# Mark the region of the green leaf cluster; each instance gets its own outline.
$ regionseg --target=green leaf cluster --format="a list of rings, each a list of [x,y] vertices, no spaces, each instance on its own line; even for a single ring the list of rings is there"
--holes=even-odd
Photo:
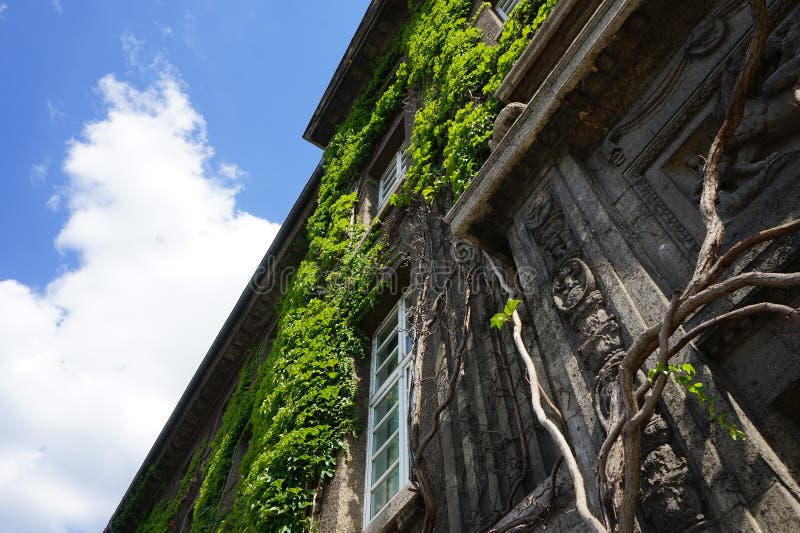
[[[668,378],[671,373],[677,383],[698,400],[700,404],[706,407],[710,416],[726,431],[733,440],[745,440],[745,433],[728,418],[728,414],[719,408],[719,397],[709,394],[706,384],[695,380],[696,370],[690,363],[663,365],[660,361],[656,367],[648,370],[647,376],[650,384],[654,384],[657,375],[662,374]]]
[[[206,449],[206,445],[204,441],[196,448],[186,472],[172,498],[165,501],[158,502],[144,521],[138,524],[135,530],[136,533],[160,533],[177,528],[174,520],[181,505],[185,503],[191,486],[199,474],[201,460]]]
[[[379,63],[369,87],[354,104],[352,112],[337,130],[325,153],[317,207],[307,225],[309,248],[280,304],[278,333],[266,362],[259,372],[264,377],[256,391],[250,421],[253,436],[242,466],[242,476],[234,509],[222,523],[221,529],[271,531],[299,531],[311,528],[309,511],[319,480],[332,474],[345,436],[352,433],[357,386],[353,373],[353,360],[366,356],[366,340],[357,323],[377,298],[379,270],[386,261],[387,248],[378,238],[378,225],[366,229],[351,220],[356,198],[353,188],[379,141],[412,92],[420,95],[422,104],[416,114],[409,148],[412,158],[402,190],[394,201],[401,204],[417,193],[428,200],[445,189],[459,195],[487,156],[492,124],[501,105],[491,95],[553,6],[556,0],[521,0],[496,46],[487,45],[468,19],[471,0],[429,0],[421,5]]]
[[[504,325],[513,320],[513,314],[521,300],[509,299],[505,305],[503,311],[496,314],[491,318],[490,323],[491,328],[501,329]]]
[[[496,45],[483,42],[481,31],[467,20],[472,2],[461,0],[442,0],[428,3],[421,13],[407,44],[407,61],[397,75],[410,89],[421,93],[422,106],[416,113],[409,148],[411,159],[403,190],[398,194],[404,202],[417,194],[429,201],[440,191],[447,190],[457,196],[463,192],[488,155],[488,142],[492,136],[493,123],[502,105],[493,95],[502,80],[556,4],[557,0],[521,0],[506,23]]]
[[[250,350],[245,364],[240,374],[239,382],[228,402],[219,428],[210,445],[210,456],[203,466],[202,473],[202,482],[192,513],[192,532],[211,533],[218,529],[225,515],[221,508],[225,483],[229,475],[236,450],[249,425],[255,397],[255,391],[258,384],[258,377],[255,373],[262,347],[257,347]]]

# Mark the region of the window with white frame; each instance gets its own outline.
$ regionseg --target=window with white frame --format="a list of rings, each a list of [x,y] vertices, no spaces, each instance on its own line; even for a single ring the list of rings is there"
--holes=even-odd
[[[412,346],[410,309],[411,297],[407,294],[398,303],[377,331],[372,340],[372,360],[371,364],[366,476],[366,500],[364,518],[365,527],[379,513],[409,480],[409,466],[407,424],[410,355]]]
[[[515,6],[519,0],[499,0],[495,7],[496,11],[500,17],[504,22],[508,17]]]
[[[396,153],[392,157],[387,167],[379,180],[378,205],[381,206],[395,190],[404,176],[408,166],[408,158],[406,154],[406,146],[402,145]]]

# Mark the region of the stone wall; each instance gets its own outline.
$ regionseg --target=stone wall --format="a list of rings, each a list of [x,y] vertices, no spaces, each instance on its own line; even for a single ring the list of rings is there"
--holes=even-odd
[[[507,299],[491,278],[481,250],[490,251],[516,278],[527,330],[526,342],[537,363],[544,387],[566,419],[565,431],[586,480],[591,509],[601,515],[594,484],[596,457],[607,431],[609,392],[622,354],[635,335],[660,319],[672,290],[683,286],[691,274],[704,232],[696,205],[702,165],[750,31],[751,19],[745,1],[726,0],[712,3],[598,2],[597,11],[577,7],[572,13],[599,35],[582,45],[595,59],[592,69],[556,72],[584,60],[547,50],[574,45],[586,31],[569,42],[532,43],[553,65],[549,75],[536,70],[535,55],[514,89],[500,88],[507,94],[528,94],[501,116],[493,145],[497,151],[446,219],[460,221],[453,230],[475,244],[460,242],[435,216],[424,223],[433,261],[448,273],[460,260],[482,271],[475,294],[463,367],[454,364],[465,317],[463,275],[450,287],[441,329],[428,339],[427,351],[435,355],[426,366],[425,412],[428,419],[445,397],[448,373],[460,367],[454,399],[443,413],[437,443],[427,459],[439,509],[436,531],[486,531],[503,523],[512,507],[534,509],[544,499],[552,503],[530,530],[584,531],[585,525],[575,518],[569,480],[562,471],[550,479],[558,454],[531,414],[524,373],[507,331],[490,330],[488,321]],[[642,531],[795,531],[800,529],[800,421],[796,412],[800,394],[800,331],[788,324],[759,318],[711,331],[678,357],[690,363],[748,439],[734,442],[698,402],[675,385],[670,386],[644,434],[642,496],[637,521]],[[729,229],[727,243],[800,214],[800,113],[795,92],[800,75],[800,8],[790,1],[770,1],[772,32],[740,126],[726,156],[720,207]],[[754,251],[739,268],[797,271],[800,266],[800,240],[789,238]],[[766,298],[798,306],[800,291],[743,291],[700,312],[694,324],[726,310]],[[410,520],[387,530],[418,531],[421,523]],[[548,101],[560,83],[568,84],[563,97]],[[602,19],[603,9],[620,13],[621,20]]]

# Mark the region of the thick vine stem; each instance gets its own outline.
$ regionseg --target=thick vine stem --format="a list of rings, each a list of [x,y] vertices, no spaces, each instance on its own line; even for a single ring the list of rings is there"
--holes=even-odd
[[[708,282],[713,283],[746,251],[762,243],[774,240],[780,237],[788,235],[800,230],[800,218],[768,229],[757,232],[741,240],[732,246],[726,253],[722,255],[712,267],[708,275]]]
[[[565,437],[556,424],[549,419],[542,407],[539,392],[538,377],[533,361],[524,344],[522,337],[522,321],[516,308],[512,315],[514,326],[513,335],[516,347],[522,358],[529,376],[533,409],[540,424],[544,426],[556,444],[560,451],[572,478],[575,491],[576,507],[578,512],[594,531],[606,533],[606,529],[602,524],[591,512],[588,507],[584,480],[571,449]]]
[[[550,420],[542,407],[538,375],[532,358],[525,345],[522,335],[523,324],[519,312],[515,309],[512,314],[513,327],[513,337],[516,348],[525,365],[529,380],[532,406],[538,421],[548,432],[561,453],[573,481],[577,511],[580,515],[594,531],[605,533],[606,529],[603,525],[591,512],[588,507],[584,479],[581,473],[575,457],[564,435],[556,424]],[[490,256],[484,254],[500,284],[510,297],[514,295],[494,261]]]
[[[434,416],[434,426],[421,438],[421,421],[422,395],[419,383],[424,365],[427,341],[438,318],[441,306],[445,304],[451,283],[460,269],[452,268],[443,286],[434,299],[429,312],[423,313],[423,297],[418,298],[416,316],[421,317],[427,315],[427,319],[420,325],[415,325],[411,351],[414,355],[409,393],[409,402],[412,407],[408,415],[409,435],[409,445],[412,469],[412,482],[416,490],[422,497],[425,510],[424,522],[424,531],[428,533],[433,530],[436,520],[437,507],[424,456],[425,449],[439,430],[441,414],[451,402],[463,358],[460,354],[455,359],[455,370],[451,377],[448,396],[437,409]],[[467,275],[468,281],[466,294],[467,308],[463,337],[457,353],[462,354],[468,334],[469,314],[471,295],[469,291],[474,268]],[[421,240],[425,251],[417,257],[419,270],[424,273],[424,260],[432,258],[431,239],[429,235]],[[424,205],[420,228],[429,227],[432,219],[430,210]],[[422,283],[421,295],[426,296],[431,286],[430,276],[426,275]]]
[[[523,511],[517,511],[524,514],[524,515],[514,519],[497,528],[491,529],[486,533],[505,533],[520,527],[531,525],[543,519],[551,508],[556,497],[556,482],[559,469],[564,460],[564,457],[559,457],[552,469],[550,475],[549,486],[540,493],[534,496],[529,496],[529,508]]]
[[[726,148],[742,119],[748,90],[751,82],[758,68],[762,51],[767,40],[769,32],[768,12],[765,0],[749,0],[755,26],[742,66],[737,77],[726,115],[710,147],[704,171],[703,189],[700,201],[700,208],[706,228],[706,235],[700,250],[695,271],[685,293],[692,294],[698,286],[702,286],[718,257],[718,252],[724,236],[724,225],[718,214],[717,205],[721,180],[721,163]]]

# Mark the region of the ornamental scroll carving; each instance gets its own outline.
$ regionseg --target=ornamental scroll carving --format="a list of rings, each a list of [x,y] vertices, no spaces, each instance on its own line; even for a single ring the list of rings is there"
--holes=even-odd
[[[525,214],[525,227],[541,250],[548,268],[553,301],[557,309],[564,314],[581,341],[580,352],[584,366],[590,371],[594,381],[593,405],[599,422],[607,432],[609,425],[611,398],[615,385],[619,366],[625,351],[617,318],[610,311],[592,270],[581,256],[577,240],[562,211],[547,191],[543,191],[530,202]],[[643,484],[642,497],[648,508],[658,513],[659,519],[652,522],[649,529],[660,531],[685,530],[703,522],[702,505],[698,492],[691,478],[685,458],[675,450],[669,441],[669,431],[663,419],[656,415],[646,430],[643,463],[647,480]]]

